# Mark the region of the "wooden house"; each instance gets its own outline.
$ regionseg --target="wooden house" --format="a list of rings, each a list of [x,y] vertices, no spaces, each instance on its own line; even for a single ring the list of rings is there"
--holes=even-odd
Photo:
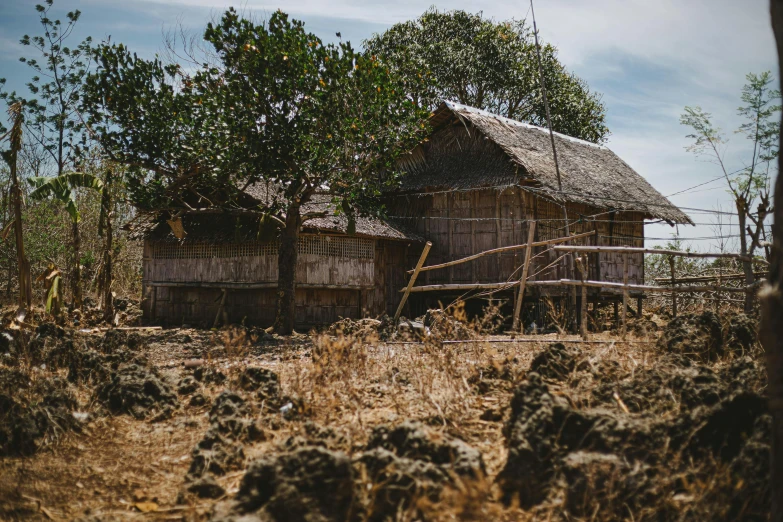
[[[433,114],[431,135],[399,163],[405,175],[401,186],[387,194],[388,219],[358,218],[355,235],[348,235],[347,219],[334,213],[328,196],[318,194],[303,212],[327,210],[328,216],[307,221],[300,240],[297,273],[296,322],[299,327],[331,323],[342,317],[393,315],[408,277],[405,272],[414,266],[427,239],[433,243],[426,265],[446,262],[494,248],[526,243],[529,224],[536,220],[535,240],[557,239],[569,234],[593,232],[593,236],[579,240],[575,244],[644,246],[644,220],[655,219],[672,224],[691,223],[689,217],[673,205],[608,148],[562,135],[555,135],[562,190],[559,188],[548,130],[447,101]],[[276,303],[277,241],[263,237],[258,214],[244,213],[185,214],[181,221],[186,237],[178,239],[162,215],[152,215],[134,225],[132,237],[144,240],[142,317],[147,324],[213,324],[222,312],[226,321],[267,326],[273,322]],[[524,250],[512,250],[441,270],[424,271],[416,285],[494,283],[518,279]],[[532,282],[569,277],[565,259],[544,248],[537,248],[529,271]],[[614,253],[593,254],[589,261],[590,280],[623,281],[622,259]],[[464,290],[413,294],[405,314],[416,316],[427,308],[463,294]],[[257,209],[269,203],[269,186],[258,184],[245,188],[246,209]],[[645,270],[641,253],[630,258],[629,283],[643,283]],[[562,296],[563,288],[536,287],[527,296],[525,301],[535,305],[541,295]],[[613,298],[597,288],[589,294],[593,301]]]
[[[535,241],[565,237],[567,222],[570,235],[594,232],[594,236],[572,242],[578,245],[644,246],[644,221],[652,219],[672,224],[693,224],[688,216],[672,204],[626,163],[606,147],[555,133],[555,141],[560,173],[559,187],[548,130],[452,102],[444,102],[431,118],[432,130],[430,137],[401,162],[405,174],[402,185],[389,200],[389,214],[409,229],[433,243],[426,265],[439,264],[491,249],[526,243],[530,221],[536,221]],[[423,293],[412,295],[414,313],[464,293],[464,283],[494,283],[518,279],[524,251],[514,250],[443,269],[423,272],[417,285],[461,285],[454,292]],[[554,280],[569,277],[567,260],[542,247],[535,250],[529,273],[532,281]],[[602,253],[589,256],[589,279],[618,282],[623,281],[623,261],[620,254]],[[630,256],[629,283],[644,284],[643,253]],[[533,302],[542,294],[562,295],[564,288],[538,287],[528,294]],[[590,293],[593,300],[612,300],[616,295],[593,288]],[[416,258],[408,258],[407,268],[413,266]]]
[[[192,213],[183,215],[181,224],[186,236],[179,240],[162,215],[149,215],[132,224],[131,238],[143,240],[142,312],[145,324],[181,325],[185,324],[206,326],[226,322],[268,326],[274,322],[278,267],[278,241],[264,237],[258,214],[242,213]],[[402,284],[406,249],[423,243],[423,239],[389,223],[375,218],[357,218],[355,234],[347,235],[348,224],[345,215],[331,215],[307,221],[299,240],[296,301],[296,325],[300,327],[332,323],[343,317],[378,316],[397,303],[386,303],[387,296],[397,298],[395,287]],[[263,206],[268,192],[261,183],[244,189],[251,199],[247,208]],[[318,195],[302,208],[303,212],[333,210],[328,196]],[[399,280],[387,280],[387,273],[400,271]]]

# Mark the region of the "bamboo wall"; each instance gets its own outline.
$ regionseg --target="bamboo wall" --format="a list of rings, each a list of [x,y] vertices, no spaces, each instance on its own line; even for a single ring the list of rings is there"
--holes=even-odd
[[[562,207],[519,188],[508,188],[502,190],[488,189],[409,196],[401,196],[391,203],[391,214],[401,216],[407,226],[433,243],[426,265],[433,265],[461,258],[478,252],[527,242],[529,220],[536,220],[535,241],[559,238],[565,236]],[[582,205],[571,204],[567,206],[571,234],[597,231],[596,236],[577,240],[572,244],[643,246],[643,214],[631,212],[607,212]],[[477,260],[439,270],[424,272],[418,284],[487,283],[517,279],[521,275],[517,270],[523,263],[524,249],[481,257]],[[534,257],[530,269],[530,280],[551,280],[569,277],[566,260],[557,261],[557,255],[552,251],[546,252],[544,246],[533,250]],[[590,254],[589,264],[590,278],[608,281],[621,282],[623,278],[623,262],[621,253]],[[629,255],[629,282],[643,285],[644,277],[643,254]],[[412,268],[420,252],[416,251],[407,257],[407,269]]]
[[[154,243],[147,241],[144,247],[143,276],[143,318],[146,324],[180,325],[185,324],[211,326],[217,314],[223,288],[228,289],[225,307],[230,322],[267,326],[273,323],[276,305],[277,245],[273,243]],[[297,268],[296,321],[298,326],[329,324],[343,317],[377,316],[385,312],[394,298],[386,294],[387,287],[403,284],[405,243],[370,239],[335,236],[302,236]]]

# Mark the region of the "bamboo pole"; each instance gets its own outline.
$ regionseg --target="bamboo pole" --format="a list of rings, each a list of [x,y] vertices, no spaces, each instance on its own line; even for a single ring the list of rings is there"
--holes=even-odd
[[[682,257],[697,258],[732,258],[762,262],[764,260],[753,260],[748,257],[741,254],[731,253],[708,253],[679,251],[675,250],[652,249],[636,247],[587,246],[556,246],[552,248],[556,251],[571,252],[583,251],[588,252],[636,253],[670,255]]]
[[[628,284],[628,291],[668,293],[672,292],[681,293],[715,292],[720,291],[727,292],[744,293],[750,290],[745,287],[692,286],[671,287]],[[501,290],[512,288],[516,286],[517,282],[504,282],[499,283],[451,284],[443,284],[414,287],[410,289],[410,293],[437,291]],[[603,288],[605,291],[622,293],[624,287],[623,283],[587,280],[586,281],[565,279],[547,281],[528,281],[525,286],[582,286]],[[399,290],[406,293],[407,288]]]
[[[444,268],[474,260],[487,255],[497,254],[508,251],[526,249],[528,244],[517,245],[502,247],[489,250],[469,256],[437,265],[433,265],[422,267],[420,271],[426,271]],[[562,243],[591,236],[595,235],[595,231],[579,234],[570,237],[566,237],[532,243],[532,247],[538,247]],[[414,270],[408,270],[407,273],[412,273]]]
[[[396,325],[402,312],[404,306],[412,289],[416,279],[429,252],[432,245],[432,243],[428,241],[425,245],[421,255],[406,288],[402,298],[395,313],[394,320],[394,324]]]
[[[522,274],[518,284],[519,286],[517,299],[515,306],[512,328],[515,332],[520,326],[520,317],[523,299],[528,275],[534,236],[535,234],[536,222],[532,220],[529,224],[527,246],[525,252],[525,256]]]
[[[672,282],[672,286],[674,286],[676,278],[675,271],[675,260],[673,256],[670,256],[669,259],[671,280]],[[677,318],[677,303],[676,292],[672,292],[672,313],[673,317]]]
[[[622,338],[625,338],[627,331],[627,312],[629,296],[628,283],[628,279],[629,263],[628,254],[624,252],[623,257],[623,301],[621,315],[621,334]]]
[[[731,274],[712,276],[694,276],[678,278],[675,280],[675,284],[689,283],[706,282],[718,281],[720,287],[720,281],[740,280],[744,280],[746,276],[740,273],[741,274]],[[671,284],[671,277],[667,277],[663,278],[655,278],[654,281],[661,284]],[[766,272],[755,272],[754,276],[756,279],[765,277],[769,274]]]

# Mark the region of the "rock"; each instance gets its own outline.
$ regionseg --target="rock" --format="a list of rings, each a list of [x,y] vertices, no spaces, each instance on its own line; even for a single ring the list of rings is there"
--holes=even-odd
[[[569,454],[563,460],[562,472],[566,489],[566,507],[571,514],[580,517],[591,517],[595,519],[598,514],[602,520],[615,519],[622,519],[628,514],[628,506],[644,505],[645,492],[650,486],[647,479],[645,466],[633,468],[624,460],[613,454],[577,451]]]
[[[79,429],[80,422],[74,417],[73,412],[79,409],[74,396],[68,388],[67,382],[58,377],[48,378],[40,378],[33,383],[19,371],[0,369],[0,456],[22,456],[34,454],[45,440],[53,438],[65,431]],[[16,397],[20,389],[26,390],[23,398]]]
[[[215,499],[223,496],[227,493],[224,488],[218,484],[214,478],[210,476],[205,476],[195,479],[186,485],[186,491],[195,495],[200,498],[204,498]]]
[[[208,397],[200,393],[195,393],[191,398],[188,404],[192,407],[200,407],[208,405],[209,401]]]
[[[732,315],[729,322],[726,343],[729,350],[735,353],[742,354],[748,353],[757,341],[757,321],[744,314],[740,314]]]
[[[456,319],[440,309],[429,309],[423,317],[423,326],[428,329],[429,333],[439,339],[448,340],[467,340],[475,337],[475,333],[462,322]]]
[[[374,429],[365,449],[384,448],[399,457],[433,463],[450,470],[461,476],[477,478],[485,474],[484,463],[480,452],[461,440],[444,433],[439,433],[423,424],[415,421],[407,421],[395,426],[382,426]]]
[[[187,376],[179,381],[177,391],[179,395],[189,395],[197,391],[200,387],[199,382],[195,380],[195,378],[191,376]]]
[[[401,320],[397,327],[397,331],[401,334],[421,338],[425,337],[426,333],[425,328],[422,322],[410,320]]]
[[[531,363],[530,371],[538,373],[542,377],[559,381],[564,380],[576,369],[579,350],[572,347],[567,347],[561,343],[552,343],[536,355]]]
[[[242,445],[222,435],[216,430],[210,429],[193,451],[191,464],[187,476],[196,478],[204,476],[207,472],[217,475],[223,475],[232,470],[240,469],[244,462],[245,457]]]
[[[382,324],[380,320],[370,318],[366,318],[355,320],[348,318],[344,318],[331,325],[327,331],[331,335],[339,336],[340,335],[367,338],[377,334],[379,329]]]
[[[265,368],[251,366],[244,369],[239,377],[239,387],[244,390],[256,392],[257,397],[263,401],[267,401],[270,407],[275,407],[280,401],[280,388],[278,375],[274,372]]]
[[[374,493],[366,501],[366,518],[371,521],[395,520],[396,514],[412,510],[413,520],[422,518],[415,507],[421,498],[437,504],[445,488],[467,487],[480,483],[485,474],[485,466],[480,453],[465,442],[430,428],[418,422],[407,421],[398,425],[375,428],[365,450],[354,458],[355,465],[360,471],[360,476],[367,476],[372,484],[366,488]]]
[[[222,372],[212,367],[201,366],[196,368],[193,373],[195,379],[205,384],[222,384],[227,380],[227,376]]]
[[[232,511],[237,514],[256,514],[259,519],[278,522],[341,521],[348,520],[354,496],[354,475],[350,459],[345,454],[318,447],[306,447],[278,455],[264,457],[251,463],[241,482]]]
[[[658,347],[663,351],[682,355],[694,360],[705,361],[712,361],[724,353],[723,339],[721,325],[716,314],[708,311],[700,314],[684,314],[672,320],[664,329],[658,341]]]
[[[263,438],[263,432],[252,419],[247,418],[250,414],[250,408],[242,397],[231,391],[223,391],[215,400],[209,415],[210,429],[238,440],[247,441],[253,441]]]
[[[176,395],[169,385],[159,376],[155,370],[136,364],[124,364],[111,374],[106,382],[99,386],[96,394],[99,400],[104,403],[111,412],[117,414],[127,413],[137,418],[144,418],[156,412],[177,407],[178,403]]]

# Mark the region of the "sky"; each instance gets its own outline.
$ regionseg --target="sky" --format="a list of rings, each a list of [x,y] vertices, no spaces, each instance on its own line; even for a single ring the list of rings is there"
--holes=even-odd
[[[611,136],[606,145],[643,176],[662,194],[670,195],[721,175],[717,166],[686,151],[688,130],[679,124],[679,117],[685,105],[698,105],[708,111],[730,140],[723,155],[730,171],[744,167],[751,143],[734,132],[742,122],[737,113],[746,73],[769,70],[778,78],[774,39],[769,22],[768,0],[535,0],[534,9],[541,37],[558,47],[560,60],[567,68],[586,80],[592,89],[603,94]],[[78,9],[82,14],[73,40],[90,35],[96,40],[123,42],[144,58],[162,50],[163,33],[180,26],[196,33],[230,5],[261,18],[279,8],[304,21],[307,28],[325,40],[334,40],[336,31],[356,45],[395,23],[417,17],[432,4],[440,10],[463,9],[500,20],[531,18],[529,1],[444,1],[430,4],[405,0],[288,0],[284,2],[261,0],[55,0],[52,16],[65,19],[65,12]],[[0,76],[8,79],[7,89],[23,92],[30,73],[17,59],[30,51],[18,43],[22,35],[40,32],[33,0],[1,0],[0,5]],[[724,228],[722,233],[714,230],[714,215],[688,211],[697,226],[646,225],[645,236],[664,240],[647,240],[648,245],[662,244],[675,233],[685,239],[737,234],[734,228]],[[732,210],[733,204],[720,181],[671,197],[673,203],[687,208]],[[685,241],[696,250],[712,250],[717,246],[714,239]]]

